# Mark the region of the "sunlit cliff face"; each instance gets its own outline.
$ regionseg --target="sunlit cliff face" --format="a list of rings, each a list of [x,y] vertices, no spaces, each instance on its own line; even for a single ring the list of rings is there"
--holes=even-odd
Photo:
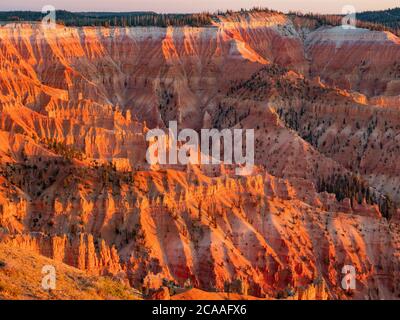
[[[122,274],[132,286],[150,294],[170,281],[181,287],[188,285],[206,291],[226,291],[231,288],[244,295],[260,297],[282,297],[290,287],[298,298],[396,298],[399,293],[399,229],[396,205],[400,200],[399,154],[400,40],[391,33],[326,27],[315,29],[278,14],[256,13],[221,19],[209,28],[68,28],[44,29],[37,25],[0,26],[0,235],[10,247],[25,248],[93,274]],[[167,127],[170,121],[177,121],[179,128],[255,129],[255,168],[250,176],[237,177],[233,167],[224,165],[152,166],[146,162],[146,134],[150,129]],[[341,288],[343,265],[353,265],[357,273],[357,289],[350,295]]]

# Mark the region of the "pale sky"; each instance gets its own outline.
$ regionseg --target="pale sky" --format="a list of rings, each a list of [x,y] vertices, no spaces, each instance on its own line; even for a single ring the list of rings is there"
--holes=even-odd
[[[274,9],[285,12],[292,10],[305,12],[334,13],[341,13],[343,6],[347,5],[351,5],[355,7],[357,11],[374,10],[400,7],[400,0],[110,0],[28,0],[1,0],[0,5],[0,10],[31,10],[40,11],[44,5],[52,5],[57,9],[63,9],[71,11],[153,11],[161,13],[170,12],[190,12],[209,11],[213,12],[219,9],[232,9],[249,8],[255,6],[260,6]]]

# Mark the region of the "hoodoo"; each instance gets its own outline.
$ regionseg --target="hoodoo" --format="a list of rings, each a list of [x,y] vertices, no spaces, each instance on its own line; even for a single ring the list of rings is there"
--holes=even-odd
[[[168,299],[397,299],[400,294],[400,227],[399,223],[400,187],[400,112],[400,42],[395,28],[359,21],[357,28],[344,31],[334,16],[290,14],[255,9],[247,11],[196,15],[162,15],[143,13],[106,19],[103,15],[78,17],[72,12],[53,29],[27,22],[30,14],[22,22],[0,25],[0,299],[49,298],[51,293],[36,291],[37,270],[32,268],[44,264],[57,266],[57,282],[65,293],[54,292],[56,298],[79,297],[119,298]],[[156,314],[186,315],[189,310],[161,305],[152,310]],[[355,289],[342,287],[344,277],[354,277]],[[35,282],[24,285],[24,263]],[[168,137],[161,146],[158,134]],[[354,270],[349,276],[341,270]],[[76,287],[92,292],[77,292]]]

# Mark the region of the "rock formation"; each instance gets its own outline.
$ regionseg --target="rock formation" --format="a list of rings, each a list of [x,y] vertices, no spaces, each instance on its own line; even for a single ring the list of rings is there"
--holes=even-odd
[[[400,291],[399,272],[399,232],[400,172],[396,160],[400,154],[399,71],[400,40],[391,33],[360,29],[350,30],[326,26],[316,29],[282,14],[257,12],[221,16],[208,28],[181,27],[83,28],[58,26],[55,30],[28,24],[0,26],[0,240],[11,248],[23,248],[96,275],[124,275],[133,287],[156,298],[166,298],[183,288],[197,290],[263,298],[330,299],[378,299],[398,298]],[[231,166],[149,166],[146,162],[146,132],[154,127],[166,128],[171,120],[178,121],[179,128],[255,129],[255,170],[251,176],[236,177]],[[356,268],[357,289],[351,295],[341,287],[343,265],[352,265]]]

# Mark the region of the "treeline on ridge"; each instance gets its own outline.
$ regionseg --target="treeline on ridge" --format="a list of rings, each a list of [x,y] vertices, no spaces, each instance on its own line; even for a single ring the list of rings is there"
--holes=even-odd
[[[70,12],[62,10],[56,10],[56,20],[58,24],[69,26],[93,26],[116,27],[155,26],[159,27],[176,26],[193,26],[198,27],[211,25],[212,14],[207,13],[185,14],[159,14],[152,12],[79,12]],[[40,12],[26,11],[13,11],[9,12],[0,12],[0,21],[5,22],[39,22],[47,15]]]
[[[199,13],[177,14],[174,13],[162,14],[151,12],[72,12],[61,10],[56,10],[56,17],[57,23],[69,26],[98,26],[111,27],[115,26],[122,27],[149,26],[163,27],[172,26],[183,26],[204,27],[211,26],[214,21],[218,21],[218,17],[234,17],[242,14],[258,12],[271,13],[280,13],[266,8],[257,7],[250,9],[242,9],[238,11],[227,10],[213,13],[207,12]],[[380,31],[390,31],[400,36],[400,8],[380,11],[373,11],[357,13],[357,27]],[[47,15],[40,12],[30,11],[4,11],[0,13],[0,20],[2,23],[13,22],[25,22],[40,21]],[[288,16],[292,18],[297,17],[305,18],[314,21],[316,27],[327,25],[337,26],[342,24],[343,15],[316,14],[310,13],[305,14],[298,12],[289,12]]]
[[[380,211],[383,217],[390,219],[397,210],[395,203],[387,196],[379,193],[368,185],[361,177],[353,174],[334,174],[328,177],[318,179],[316,187],[318,192],[326,192],[335,194],[337,200],[340,201],[344,200],[345,198],[349,198],[353,209],[355,200],[358,204],[363,204],[363,201],[370,205],[378,205]]]
[[[397,11],[398,16],[393,16],[391,20],[386,20],[387,12],[392,10],[379,11],[375,11],[373,15],[367,12],[357,13],[356,16],[356,28],[362,28],[367,29],[375,31],[388,31],[400,37],[400,8],[392,9]],[[299,12],[290,12],[288,15],[291,17],[300,17],[308,19],[315,21],[315,28],[328,25],[335,26],[339,26],[343,24],[344,15],[324,14],[315,14],[311,13],[303,14]]]

